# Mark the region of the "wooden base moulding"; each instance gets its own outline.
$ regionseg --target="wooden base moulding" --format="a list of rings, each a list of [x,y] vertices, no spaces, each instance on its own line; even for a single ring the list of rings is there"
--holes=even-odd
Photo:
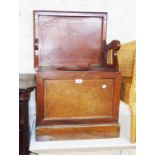
[[[115,123],[117,124],[106,124],[88,125],[63,125],[51,126],[47,126],[37,127],[36,130],[37,140],[40,141],[61,140],[86,139],[94,139],[111,138],[115,138],[119,137],[119,131],[120,129],[119,124]]]

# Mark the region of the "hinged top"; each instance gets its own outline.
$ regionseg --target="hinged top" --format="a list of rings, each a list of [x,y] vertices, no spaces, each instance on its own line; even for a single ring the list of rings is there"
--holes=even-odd
[[[97,12],[70,12],[48,11],[34,11],[34,47],[35,67],[52,66],[52,67],[75,66],[85,67],[94,64],[102,64],[104,55],[103,53],[105,46],[106,35],[106,31],[107,13],[103,12],[95,13]]]

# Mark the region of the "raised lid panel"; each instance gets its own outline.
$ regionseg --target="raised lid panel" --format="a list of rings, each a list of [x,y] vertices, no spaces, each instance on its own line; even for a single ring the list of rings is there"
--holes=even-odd
[[[93,64],[101,64],[103,60],[103,46],[105,41],[106,31],[106,13],[90,13],[68,12],[42,12],[36,11],[38,12],[34,12],[35,18],[35,34],[34,38],[35,48],[35,67],[46,66],[83,66],[87,66]]]

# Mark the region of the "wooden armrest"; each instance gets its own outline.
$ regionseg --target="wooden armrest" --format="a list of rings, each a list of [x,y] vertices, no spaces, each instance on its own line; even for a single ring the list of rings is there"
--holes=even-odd
[[[113,52],[112,56],[113,58],[113,64],[110,66],[113,66],[117,71],[119,68],[117,56],[117,52],[120,48],[121,46],[120,41],[116,40],[114,40],[112,41],[108,44],[106,46],[106,50],[108,53],[108,50],[112,50]]]
[[[113,49],[114,51],[118,51],[119,50],[121,46],[120,41],[116,40],[111,41],[108,45],[107,43],[106,49],[107,47],[107,50]]]

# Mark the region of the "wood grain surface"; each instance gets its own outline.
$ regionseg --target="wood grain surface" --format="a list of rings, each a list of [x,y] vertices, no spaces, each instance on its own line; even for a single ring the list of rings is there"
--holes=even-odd
[[[91,125],[87,124],[89,125],[80,125],[62,126],[55,126],[57,127],[51,126],[52,127],[45,126],[37,128],[36,127],[37,140],[39,141],[56,140],[62,140],[79,139],[92,139],[96,138],[98,139],[107,138],[115,138],[119,137],[119,129],[120,129],[118,124],[105,124],[95,125]]]

